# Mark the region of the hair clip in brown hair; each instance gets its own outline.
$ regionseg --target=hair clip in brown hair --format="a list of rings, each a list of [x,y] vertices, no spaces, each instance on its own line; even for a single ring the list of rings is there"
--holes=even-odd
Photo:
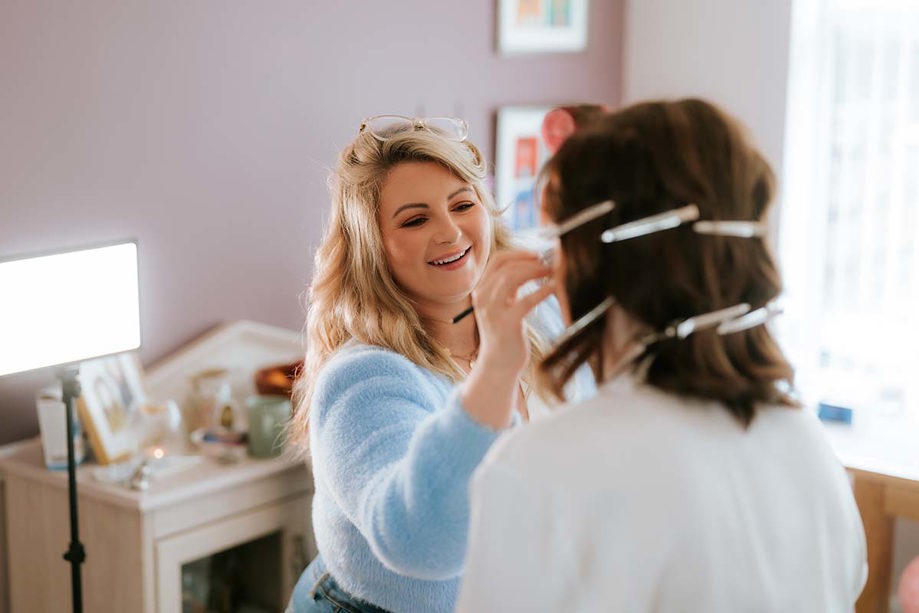
[[[638,237],[678,227],[690,221],[695,221],[692,225],[693,230],[699,234],[725,236],[745,238],[762,237],[767,234],[768,229],[766,223],[754,221],[735,221],[707,220],[697,221],[700,214],[697,204],[690,204],[673,210],[632,221],[606,230],[601,235],[600,240],[606,244]]]
[[[762,222],[746,221],[698,221],[691,226],[695,232],[701,234],[726,236],[730,236],[743,238],[762,237],[766,235],[768,229],[766,224]]]
[[[605,243],[611,243],[678,227],[688,221],[698,219],[700,213],[698,207],[694,204],[690,204],[683,207],[670,211],[646,217],[611,228],[606,229],[600,236],[600,240]]]
[[[615,208],[615,204],[611,199],[590,206],[570,217],[560,224],[543,226],[529,230],[518,231],[515,236],[521,247],[539,254],[544,264],[551,265],[553,261],[556,239],[589,222],[599,218],[611,212]]]
[[[778,303],[776,299],[761,307],[751,311],[749,303],[741,303],[733,306],[688,318],[674,323],[666,327],[662,332],[650,334],[640,340],[640,344],[647,345],[669,338],[684,339],[695,332],[717,326],[716,331],[719,335],[726,335],[750,329],[767,323],[785,311]]]
[[[725,335],[734,333],[749,329],[767,323],[785,311],[780,305],[774,300],[764,306],[749,312],[737,318],[722,322],[717,329],[718,335]]]
[[[663,331],[650,334],[640,340],[640,344],[647,345],[663,340],[672,338],[679,339],[684,339],[695,332],[721,325],[725,322],[737,319],[750,311],[751,307],[748,303],[741,303],[736,305],[683,319],[670,324]]]
[[[751,307],[748,303],[741,303],[733,306],[688,318],[664,330],[665,335],[669,337],[675,336],[681,339],[685,338],[696,331],[707,329],[739,317],[750,311]]]
[[[616,302],[615,297],[609,296],[607,298],[567,327],[555,342],[556,347],[560,345],[577,334],[589,325],[593,323],[607,312]]]

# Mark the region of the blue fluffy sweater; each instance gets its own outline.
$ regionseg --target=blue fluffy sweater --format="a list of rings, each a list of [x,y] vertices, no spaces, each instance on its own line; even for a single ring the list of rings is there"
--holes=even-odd
[[[416,365],[400,355],[384,349],[354,343],[339,351],[323,370],[314,392],[310,430],[310,445],[316,489],[313,506],[313,527],[324,564],[343,588],[358,597],[392,611],[453,611],[465,554],[468,521],[468,479],[499,433],[474,421],[460,404],[457,390],[449,380]]]
[[[313,523],[318,548],[328,570],[343,588],[357,597],[394,612],[446,612],[454,609],[465,557],[469,515],[468,486],[471,475],[500,433],[474,421],[461,404],[458,388],[446,378],[417,365],[396,352],[352,341],[336,352],[319,373],[313,392],[310,421],[310,448],[315,484]],[[552,337],[562,328],[556,304],[544,304],[539,307],[541,328]],[[578,386],[580,392],[593,381],[587,371]]]

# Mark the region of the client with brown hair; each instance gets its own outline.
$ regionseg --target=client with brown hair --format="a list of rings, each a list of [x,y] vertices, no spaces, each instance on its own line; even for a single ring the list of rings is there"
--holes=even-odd
[[[459,611],[704,611],[710,613],[748,611],[851,611],[866,577],[864,532],[848,481],[815,416],[791,396],[793,370],[766,324],[777,314],[781,280],[767,241],[766,216],[774,191],[773,172],[734,120],[708,102],[691,100],[638,104],[596,119],[567,139],[547,165],[543,209],[547,233],[558,237],[555,271],[557,294],[568,329],[539,367],[545,384],[557,393],[581,364],[590,364],[598,384],[597,396],[501,438],[477,470],[471,490],[471,527],[466,571],[459,601]]]

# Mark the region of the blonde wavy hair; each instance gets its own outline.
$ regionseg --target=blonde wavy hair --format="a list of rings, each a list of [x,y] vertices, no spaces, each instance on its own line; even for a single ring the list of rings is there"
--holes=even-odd
[[[451,359],[449,352],[428,333],[412,303],[393,278],[384,249],[378,217],[382,187],[391,169],[404,162],[433,162],[441,164],[462,180],[470,184],[491,218],[492,236],[491,253],[511,247],[511,235],[501,219],[501,213],[486,185],[487,168],[484,156],[470,141],[452,142],[424,129],[398,134],[382,142],[364,131],[342,151],[329,180],[331,215],[321,244],[315,254],[312,282],[307,296],[306,336],[307,348],[303,370],[296,383],[294,396],[295,410],[288,428],[288,438],[303,451],[308,439],[308,421],[315,378],[332,355],[350,339],[392,350],[421,366],[457,382],[466,375]],[[527,324],[531,353],[530,366],[523,377],[528,381],[535,381],[533,366],[541,361],[546,348],[544,339]]]

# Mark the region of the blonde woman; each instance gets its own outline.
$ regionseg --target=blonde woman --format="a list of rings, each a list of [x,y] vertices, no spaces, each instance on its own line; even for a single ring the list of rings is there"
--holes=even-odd
[[[478,148],[467,140],[466,123],[452,118],[416,119],[381,115],[364,121],[355,140],[342,151],[331,180],[332,210],[326,234],[316,256],[307,317],[308,348],[299,403],[290,428],[311,455],[316,486],[312,519],[320,554],[300,577],[289,606],[292,611],[453,611],[466,547],[469,476],[500,433],[516,422],[527,422],[531,364],[541,356],[540,339],[560,328],[560,320],[546,304],[528,321],[528,314],[554,290],[550,283],[518,296],[518,287],[546,277],[551,270],[534,254],[510,249],[510,237],[484,184],[487,166]]]
[[[473,480],[468,565],[457,610],[472,613],[516,611],[767,613],[852,611],[866,576],[864,532],[849,483],[814,414],[801,407],[789,392],[793,371],[766,324],[775,315],[782,282],[769,248],[766,221],[774,190],[773,172],[733,119],[704,100],[636,104],[602,117],[569,138],[548,163],[543,212],[560,238],[557,266],[558,299],[571,328],[540,366],[550,388],[558,391],[580,364],[592,364],[599,389],[594,397],[507,436],[489,453]],[[615,202],[608,214],[575,228],[569,223],[600,202]]]

